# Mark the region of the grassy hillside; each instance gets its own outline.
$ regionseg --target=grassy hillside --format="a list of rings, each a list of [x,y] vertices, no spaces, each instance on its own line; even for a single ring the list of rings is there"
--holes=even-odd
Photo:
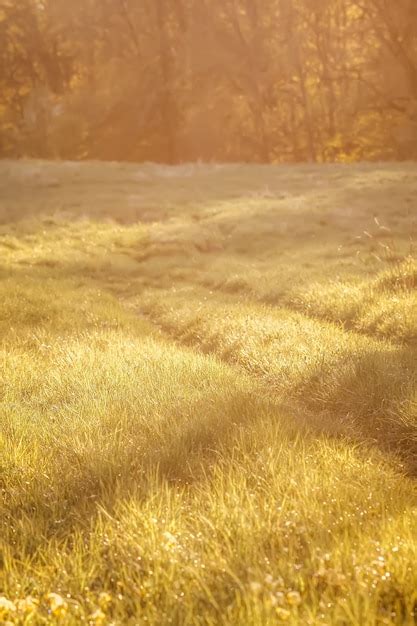
[[[188,165],[172,167],[87,163],[2,162],[0,170],[0,624],[148,624],[269,626],[275,624],[345,626],[416,625],[417,615],[417,359],[417,170],[415,164],[301,167]]]

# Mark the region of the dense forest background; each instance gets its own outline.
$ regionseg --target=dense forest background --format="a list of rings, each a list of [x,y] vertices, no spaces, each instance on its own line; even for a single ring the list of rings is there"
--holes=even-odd
[[[29,156],[72,159],[88,158],[172,162],[202,160],[276,162],[406,159],[417,158],[417,0],[0,0],[0,157]]]

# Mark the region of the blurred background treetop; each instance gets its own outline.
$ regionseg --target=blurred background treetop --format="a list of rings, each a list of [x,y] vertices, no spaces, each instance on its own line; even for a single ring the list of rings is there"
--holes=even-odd
[[[4,0],[0,0],[0,156],[149,161],[172,163],[198,160],[272,162],[381,160],[417,158],[417,0],[191,0]]]

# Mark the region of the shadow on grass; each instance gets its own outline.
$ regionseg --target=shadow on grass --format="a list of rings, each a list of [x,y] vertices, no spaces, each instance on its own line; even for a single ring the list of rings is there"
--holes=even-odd
[[[48,469],[31,477],[31,481],[20,486],[20,478],[16,475],[17,485],[12,484],[14,469],[5,465],[0,487],[4,487],[3,518],[0,522],[3,540],[18,545],[17,534],[23,537],[26,557],[35,556],[40,544],[51,539],[63,539],[78,529],[87,529],[101,507],[105,507],[110,514],[120,498],[126,498],[133,494],[140,499],[148,497],[150,481],[167,482],[184,489],[199,481],[208,480],[219,459],[231,457],[237,441],[255,427],[262,427],[266,419],[276,421],[278,429],[289,442],[297,437],[301,425],[279,425],[281,416],[279,405],[264,397],[256,384],[251,390],[226,388],[219,394],[209,395],[183,408],[181,402],[172,404],[172,410],[156,428],[151,424],[147,426],[132,414],[129,423],[114,429],[104,423],[91,443],[90,449],[84,449],[80,455],[63,428],[62,437],[52,437],[46,447],[48,458],[54,462]],[[29,439],[24,445],[31,446]]]
[[[374,444],[383,451],[395,456],[404,467],[405,472],[410,476],[417,477],[417,406],[416,401],[417,379],[416,352],[414,347],[403,346],[389,349],[368,350],[355,354],[341,357],[338,363],[329,368],[324,365],[302,380],[297,389],[290,390],[290,394],[303,406],[313,412],[320,412],[329,419],[338,419],[352,429],[354,436]]]

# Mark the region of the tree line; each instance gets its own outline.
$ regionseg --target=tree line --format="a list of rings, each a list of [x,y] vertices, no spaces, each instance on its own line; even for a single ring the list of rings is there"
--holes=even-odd
[[[387,159],[412,159],[417,157],[417,0],[205,0],[15,0],[0,0],[0,157],[26,156],[73,159],[149,160],[171,163],[194,160],[243,161],[257,162],[344,161]]]

